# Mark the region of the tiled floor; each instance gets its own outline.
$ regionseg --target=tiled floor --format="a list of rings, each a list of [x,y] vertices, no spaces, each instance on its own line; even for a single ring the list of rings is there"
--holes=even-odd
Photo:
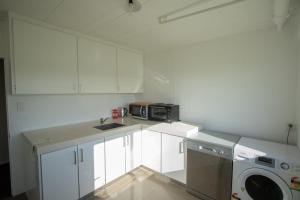
[[[141,167],[126,175],[109,185],[96,191],[92,196],[85,198],[87,200],[198,200],[197,198],[191,195],[185,191],[184,187],[179,185],[172,182],[168,179],[159,175],[154,174],[153,172],[142,167]]]
[[[186,192],[184,187],[172,182],[167,178],[156,174],[145,168],[141,167],[137,169],[115,181],[113,183],[98,190],[92,195],[84,199],[87,200],[200,200]],[[4,199],[5,200],[26,200],[26,196],[22,195],[17,197]]]

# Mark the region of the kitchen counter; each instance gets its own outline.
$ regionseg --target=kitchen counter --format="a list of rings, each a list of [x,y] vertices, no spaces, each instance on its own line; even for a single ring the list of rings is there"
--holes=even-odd
[[[240,136],[224,133],[219,132],[215,132],[206,130],[202,130],[196,134],[190,134],[188,138],[189,140],[205,142],[205,143],[219,146],[224,147],[229,149],[233,149],[235,145],[236,145],[240,138]]]
[[[127,118],[109,119],[103,124],[115,123],[124,124],[125,126],[108,130],[100,130],[93,127],[100,125],[99,121],[93,121],[80,123],[61,126],[48,128],[25,132],[23,134],[25,137],[33,147],[37,154],[41,154],[46,153],[71,146],[79,144],[102,139],[108,136],[120,133],[129,132],[136,129],[146,128],[153,125],[160,123],[158,122],[143,120],[135,119],[131,117],[125,117]]]
[[[80,144],[98,140],[102,139],[109,136],[121,133],[124,133],[136,130],[147,129],[158,132],[163,132],[167,134],[175,135],[180,137],[187,138],[190,133],[190,130],[193,130],[193,133],[197,132],[201,127],[181,122],[168,123],[156,122],[158,121],[141,120],[130,117],[125,117],[127,118],[109,119],[103,124],[115,123],[124,124],[124,126],[117,128],[106,130],[100,130],[93,127],[100,125],[99,121],[93,121],[49,128],[36,130],[23,133],[25,137],[33,147],[37,154],[41,154],[50,152],[61,149]]]
[[[136,130],[146,129],[152,131],[160,132],[181,137],[186,139],[197,140],[226,147],[231,148],[237,143],[239,137],[227,134],[205,131],[197,132],[203,128],[199,125],[188,123],[180,122],[166,123],[154,121],[136,119],[131,117],[125,117],[127,118],[109,119],[103,124],[116,123],[123,124],[126,126],[107,130],[100,130],[93,127],[100,125],[99,121],[93,121],[80,123],[49,128],[36,130],[23,133],[25,137],[33,147],[35,151],[38,155],[73,146],[93,141],[100,140],[106,137],[113,135],[129,132]]]

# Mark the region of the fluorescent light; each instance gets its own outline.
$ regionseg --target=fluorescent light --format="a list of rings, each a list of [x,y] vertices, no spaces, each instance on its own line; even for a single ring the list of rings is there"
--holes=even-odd
[[[200,0],[181,8],[161,16],[157,19],[160,21],[158,22],[162,24],[188,17],[206,12],[220,8],[234,4],[245,0]]]

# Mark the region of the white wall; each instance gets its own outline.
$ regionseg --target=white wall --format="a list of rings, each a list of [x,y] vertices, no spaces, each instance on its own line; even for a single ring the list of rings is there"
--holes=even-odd
[[[111,108],[116,107],[123,106],[135,100],[135,95],[131,94],[105,94],[101,95],[22,95],[16,96],[8,95],[7,98],[8,103],[7,103],[9,118],[9,130],[11,137],[9,145],[10,149],[10,157],[12,181],[12,193],[15,195],[24,192],[32,186],[30,180],[26,181],[25,163],[26,156],[24,156],[23,151],[25,143],[21,133],[27,130],[30,130],[43,128],[86,121],[95,120],[101,117],[106,117],[111,115]],[[0,41],[0,56],[3,54],[7,62],[8,54],[8,38],[5,38],[5,42]],[[0,28],[0,33],[5,36],[7,24],[5,21]],[[9,72],[9,66],[6,61],[6,71]],[[7,86],[9,81],[9,73],[7,73]],[[9,88],[6,89],[9,93]]]
[[[145,93],[138,98],[142,99],[175,103],[181,106],[180,112],[182,120],[200,123],[207,129],[232,133],[252,137],[285,142],[287,133],[287,123],[296,123],[296,96],[297,74],[297,47],[295,43],[294,28],[292,27],[282,32],[278,32],[274,30],[263,30],[226,37],[169,51],[147,54],[145,61]],[[296,135],[294,130],[289,141],[296,144]],[[162,81],[159,77],[164,77]]]

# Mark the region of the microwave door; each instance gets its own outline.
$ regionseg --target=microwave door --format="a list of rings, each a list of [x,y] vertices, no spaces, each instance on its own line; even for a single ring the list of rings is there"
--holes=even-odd
[[[151,114],[152,118],[160,120],[167,120],[167,109],[163,107],[152,107],[151,112]]]
[[[138,117],[142,116],[140,114],[141,107],[135,106],[133,106],[132,109],[132,115],[135,116],[140,116]]]

